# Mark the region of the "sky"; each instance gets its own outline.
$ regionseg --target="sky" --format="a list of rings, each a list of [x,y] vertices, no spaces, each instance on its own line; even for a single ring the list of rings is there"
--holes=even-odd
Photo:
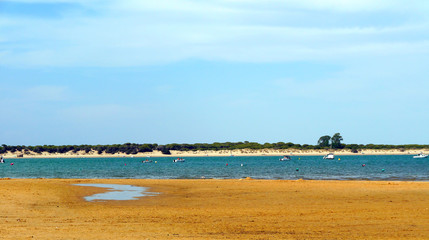
[[[341,133],[345,143],[370,144],[429,144],[429,0],[264,0],[169,0],[159,1],[135,0],[0,0],[0,144],[15,145],[45,145],[143,143],[204,143],[250,141],[262,143],[289,142],[304,144],[316,144],[320,136]]]

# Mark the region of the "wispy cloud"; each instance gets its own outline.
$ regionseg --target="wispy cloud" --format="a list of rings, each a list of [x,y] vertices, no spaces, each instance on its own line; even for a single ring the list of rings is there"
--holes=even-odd
[[[227,138],[240,140],[265,136],[272,139],[287,136],[297,136],[294,141],[310,143],[317,132],[334,131],[340,126],[367,141],[369,134],[384,143],[399,126],[407,125],[424,130],[427,124],[427,113],[424,109],[429,103],[429,97],[421,91],[429,88],[427,63],[429,58],[429,3],[421,0],[285,0],[206,0],[169,0],[161,1],[139,0],[0,0],[0,101],[5,105],[6,117],[0,119],[0,123],[11,125],[10,129],[22,130],[21,136],[14,133],[5,137],[22,145],[22,136],[39,144],[41,134],[52,133],[41,143],[49,143],[68,136],[70,142],[116,142],[120,139],[146,135],[149,141],[222,141]],[[407,128],[408,141],[427,142],[426,131],[418,131],[419,138],[412,137]],[[342,117],[323,118],[327,112],[341,113]],[[115,129],[115,134],[106,134],[106,129]],[[65,135],[63,126],[70,126]]]
[[[60,115],[66,118],[72,119],[80,121],[89,122],[110,121],[114,119],[122,118],[126,117],[127,118],[132,117],[129,115],[136,111],[134,109],[129,107],[116,104],[106,104],[102,105],[88,105],[72,107],[61,111]]]
[[[329,22],[348,21],[341,12],[349,10],[352,18],[366,18],[359,13],[370,11],[383,16],[384,11],[389,12],[389,17],[403,16],[404,9],[411,8],[417,12],[428,8],[427,4],[415,0],[403,8],[404,4],[399,1],[285,1],[267,1],[263,6],[255,1],[220,1],[169,1],[165,2],[141,1],[108,1],[103,4],[98,5],[84,1],[78,2],[82,8],[92,9],[100,14],[86,15],[69,13],[60,19],[40,18],[36,19],[20,16],[0,17],[2,41],[10,43],[0,47],[1,56],[0,64],[9,66],[133,66],[162,63],[190,59],[219,60],[249,62],[306,61],[344,60],[359,57],[371,58],[378,55],[400,56],[404,54],[428,54],[429,24],[424,18],[424,14],[410,16],[394,26],[388,25],[367,26],[353,23],[335,26]],[[302,13],[303,9],[319,12],[317,16],[327,18],[326,25],[315,23],[312,12]],[[70,1],[38,1],[45,3],[62,3]],[[323,18],[317,21],[324,23]],[[322,15],[320,11],[327,11]]]
[[[68,98],[67,89],[66,87],[60,86],[38,86],[36,87],[35,87],[24,90],[23,95],[28,101],[62,101],[67,99]]]

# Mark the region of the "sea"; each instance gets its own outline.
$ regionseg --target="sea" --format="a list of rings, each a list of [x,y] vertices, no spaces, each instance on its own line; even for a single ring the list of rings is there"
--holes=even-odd
[[[429,181],[429,158],[423,159],[415,159],[410,155],[345,155],[343,156],[336,156],[334,160],[326,160],[319,156],[292,156],[291,161],[278,161],[282,156],[239,156],[217,157],[184,157],[185,161],[174,163],[175,157],[160,157],[142,158],[138,157],[94,158],[21,158],[5,159],[6,163],[0,164],[0,178],[49,178],[120,179],[237,179],[249,177],[255,179],[277,179],[294,180],[298,179],[313,180],[364,180]],[[151,163],[142,163],[145,159],[151,160]]]

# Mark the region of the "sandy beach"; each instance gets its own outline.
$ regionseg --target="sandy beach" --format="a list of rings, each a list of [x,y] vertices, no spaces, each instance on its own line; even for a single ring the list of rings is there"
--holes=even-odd
[[[429,182],[336,181],[292,181],[237,179],[229,180],[154,180],[131,179],[1,179],[0,184],[0,239],[429,239]],[[138,200],[122,201],[86,202],[83,197],[106,191],[101,188],[75,186],[74,183],[97,183],[130,184],[137,186],[149,187],[151,192],[160,192],[157,196],[143,197]]]
[[[406,151],[399,149],[384,150],[372,149],[363,150],[357,153],[353,153],[348,149],[324,150],[308,150],[286,149],[281,149],[277,150],[273,149],[260,149],[256,150],[252,149],[242,149],[238,150],[204,151],[179,151],[171,150],[171,155],[167,155],[163,154],[159,151],[148,152],[129,155],[122,153],[111,154],[103,153],[99,154],[94,151],[87,153],[83,151],[78,152],[56,153],[47,153],[49,152],[37,153],[31,152],[30,154],[26,154],[23,152],[9,152],[2,154],[5,158],[15,158],[19,157],[26,158],[88,158],[113,157],[184,157],[225,156],[280,156],[284,155],[299,156],[322,156],[332,152],[333,153],[340,156],[345,155],[415,155],[422,152],[429,153],[429,149],[411,149]]]

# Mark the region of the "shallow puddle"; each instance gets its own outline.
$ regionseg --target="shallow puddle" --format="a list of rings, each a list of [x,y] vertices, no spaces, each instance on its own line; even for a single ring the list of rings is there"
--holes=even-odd
[[[147,192],[148,188],[144,187],[139,187],[130,185],[110,184],[73,184],[78,186],[95,187],[106,188],[107,192],[104,193],[100,193],[89,196],[84,197],[86,201],[95,201],[118,200],[136,200],[141,197],[150,196],[155,196],[159,194],[154,192]]]

